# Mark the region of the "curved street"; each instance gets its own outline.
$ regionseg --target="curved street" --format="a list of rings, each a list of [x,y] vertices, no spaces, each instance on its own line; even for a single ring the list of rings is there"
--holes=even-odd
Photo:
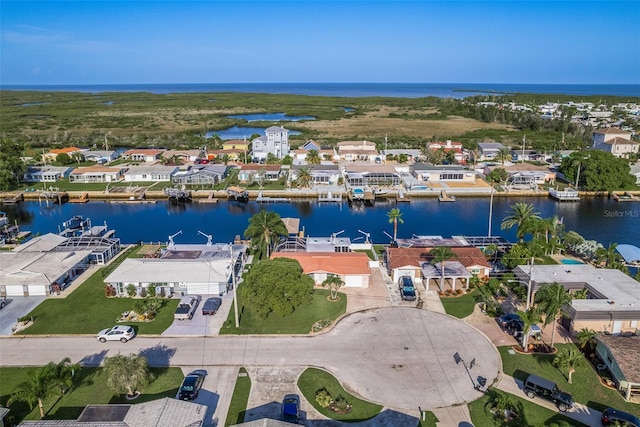
[[[477,399],[481,393],[473,388],[478,376],[487,377],[489,385],[497,377],[501,364],[499,356],[494,346],[484,335],[465,323],[450,316],[426,310],[398,306],[366,310],[346,316],[328,333],[315,336],[244,336],[138,337],[126,344],[116,342],[100,343],[92,336],[36,337],[14,337],[1,339],[0,366],[21,366],[40,365],[67,357],[86,366],[97,366],[108,356],[118,353],[141,353],[147,357],[151,366],[313,366],[326,368],[349,390],[366,399],[392,408],[414,411],[419,407],[427,410],[461,404]],[[462,363],[456,363],[454,356],[457,352],[462,359]]]

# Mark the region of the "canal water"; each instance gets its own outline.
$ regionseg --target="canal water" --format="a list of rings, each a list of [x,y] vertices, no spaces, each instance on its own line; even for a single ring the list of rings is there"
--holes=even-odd
[[[145,242],[166,242],[169,236],[182,231],[174,240],[178,243],[203,243],[207,241],[198,231],[212,236],[215,242],[230,242],[238,235],[242,236],[250,217],[262,209],[274,210],[282,217],[297,217],[307,236],[328,236],[334,233],[353,239],[364,237],[358,230],[370,233],[373,243],[388,243],[391,239],[384,233],[393,234],[393,224],[389,223],[387,214],[393,207],[400,210],[403,222],[398,225],[398,238],[409,238],[413,235],[437,235],[447,237],[454,235],[480,236],[488,233],[490,198],[459,198],[453,203],[441,203],[434,199],[414,200],[410,203],[376,202],[375,206],[350,206],[346,203],[319,203],[315,201],[299,201],[277,204],[242,203],[225,201],[213,204],[197,203],[174,204],[168,201],[159,201],[155,204],[115,204],[99,201],[82,204],[51,204],[27,202],[14,206],[4,206],[12,224],[17,221],[22,230],[30,230],[34,235],[57,231],[63,222],[78,214],[90,219],[93,225],[107,224],[124,243]],[[576,203],[559,203],[547,198],[496,197],[493,202],[492,235],[500,235],[515,242],[515,230],[500,230],[500,224],[514,202],[532,203],[543,217],[558,216],[568,230],[575,230],[586,238],[597,240],[606,246],[611,243],[640,245],[640,203],[622,203],[604,198],[586,199]]]

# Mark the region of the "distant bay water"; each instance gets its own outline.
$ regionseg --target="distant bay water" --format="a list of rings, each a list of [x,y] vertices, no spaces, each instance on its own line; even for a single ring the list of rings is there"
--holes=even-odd
[[[227,92],[250,93],[287,94],[315,96],[351,97],[379,97],[418,98],[422,97],[461,98],[481,94],[527,93],[548,94],[558,94],[582,96],[603,95],[630,97],[640,97],[640,84],[528,84],[478,83],[228,83],[168,84],[116,84],[94,85],[0,85],[1,90],[46,91],[61,91],[91,93],[116,92],[146,92],[158,94],[179,93]]]

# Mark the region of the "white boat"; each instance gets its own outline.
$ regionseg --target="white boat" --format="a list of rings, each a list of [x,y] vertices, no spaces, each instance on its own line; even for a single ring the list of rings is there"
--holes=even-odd
[[[9,220],[6,213],[0,211],[0,227],[2,227],[8,224]]]

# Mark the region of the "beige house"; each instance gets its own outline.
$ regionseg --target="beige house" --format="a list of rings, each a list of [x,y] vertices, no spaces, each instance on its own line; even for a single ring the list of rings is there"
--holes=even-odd
[[[423,163],[416,163],[410,167],[411,174],[418,180],[424,182],[439,182],[443,181],[448,182],[452,182],[475,183],[475,175],[474,171],[466,170],[463,166],[455,165],[434,165]]]
[[[276,252],[271,255],[271,258],[288,258],[297,260],[300,264],[305,274],[313,278],[315,283],[319,285],[331,274],[338,276],[343,280],[345,287],[349,287],[368,288],[370,280],[371,273],[369,265],[369,258],[366,253],[357,252]]]
[[[133,161],[146,162],[154,162],[160,159],[160,158],[166,150],[152,149],[132,149],[126,151],[122,153],[121,157],[124,159],[128,159]]]
[[[346,161],[362,161],[374,163],[382,163],[382,156],[378,151],[374,142],[370,142],[365,140],[366,141],[344,141],[337,143],[337,153],[336,158]]]
[[[593,131],[591,140],[592,144],[592,148],[612,153],[615,157],[627,157],[633,153],[638,153],[640,148],[640,143],[636,141],[631,140],[631,134],[622,130],[617,128],[609,127],[610,128],[600,129]]]
[[[69,183],[99,183],[116,182],[122,180],[127,169],[126,167],[116,167],[94,166],[82,167],[74,169],[69,176]]]

